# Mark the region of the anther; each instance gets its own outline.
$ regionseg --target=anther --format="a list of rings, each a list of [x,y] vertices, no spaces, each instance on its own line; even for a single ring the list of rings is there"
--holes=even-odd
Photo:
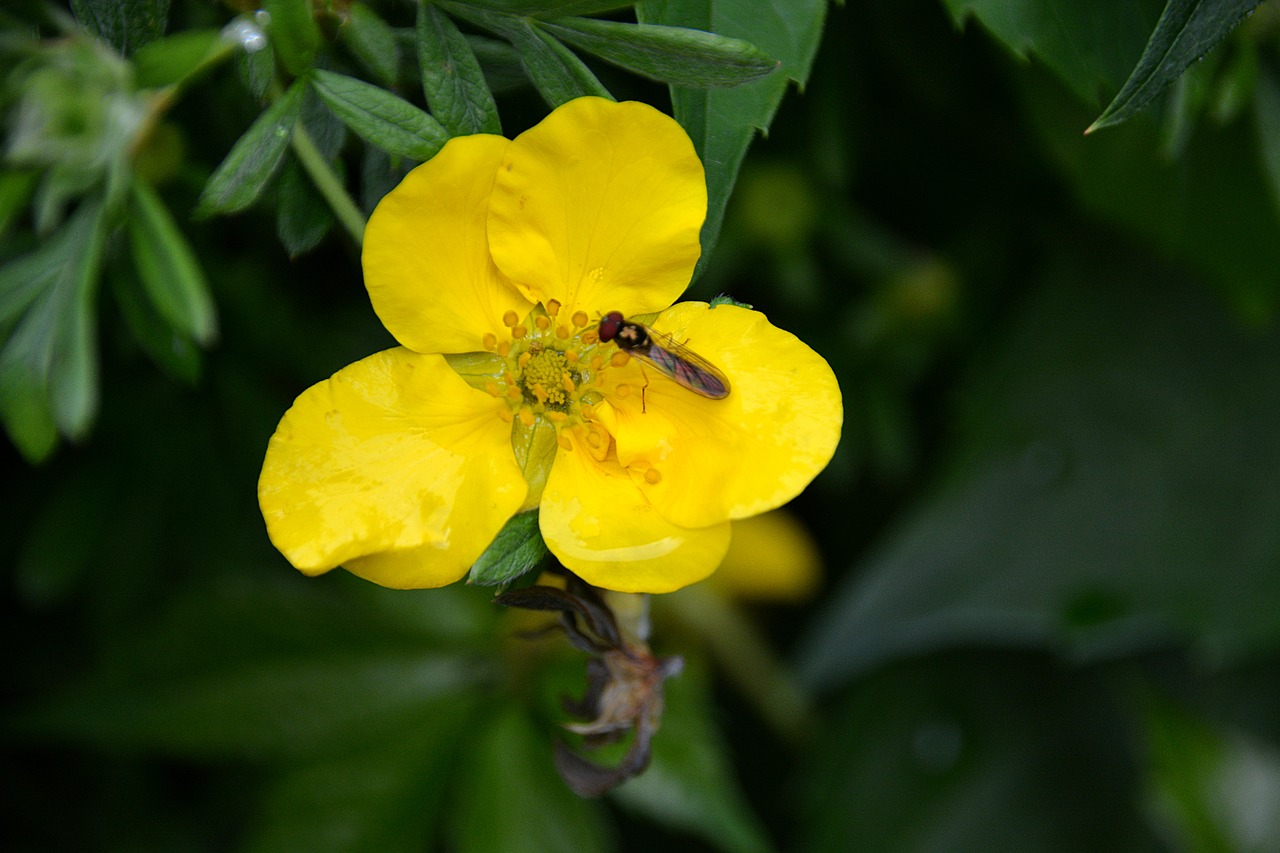
[[[566,372],[562,377],[561,387],[567,392],[571,393],[576,390],[576,386],[571,377]]]
[[[621,367],[628,363],[630,357],[626,352],[619,350],[614,353],[610,358],[610,364],[615,367]]]
[[[580,338],[583,344],[588,345],[596,343],[598,340],[598,335],[596,331],[592,330],[584,331]]]
[[[589,317],[584,311],[577,311],[571,316],[571,321],[575,327],[580,328],[587,326],[589,322]]]
[[[519,417],[523,426],[528,427],[532,427],[535,422],[535,414],[527,407],[522,407],[519,412]]]
[[[598,371],[604,366],[604,357],[598,353],[592,356],[590,363],[591,368]]]
[[[559,300],[551,299],[545,305],[545,309],[548,315],[553,316],[557,316],[562,304]]]
[[[551,322],[550,318],[544,315],[540,315],[535,318],[535,323],[539,330],[545,331],[550,328]]]
[[[554,423],[561,424],[567,421],[568,415],[563,412],[553,410],[546,413],[546,416]]]
[[[519,318],[514,310],[507,310],[503,316],[503,324],[508,327],[514,327],[519,322]]]
[[[503,358],[505,358],[509,355],[511,347],[511,342],[508,340],[503,340],[497,344],[496,353]]]
[[[482,343],[485,350],[491,352],[496,349],[498,341],[497,337],[492,333],[485,333],[482,339]]]
[[[549,397],[545,387],[542,383],[534,383],[530,389],[537,400],[541,403],[545,403]]]
[[[496,382],[491,380],[485,383],[485,389],[492,397],[499,397],[502,393]]]
[[[599,433],[593,430],[587,433],[587,442],[594,448],[598,448],[602,445],[603,440]]]
[[[655,468],[649,468],[644,473],[644,478],[647,483],[652,484],[658,483],[662,478],[660,472]]]
[[[573,447],[572,443],[568,437],[563,433],[558,433],[557,438],[557,442],[561,448],[571,451]]]
[[[517,364],[519,368],[524,369],[533,356],[530,352],[526,351],[521,353],[517,359]]]
[[[567,340],[571,337],[572,332],[568,325],[562,323],[556,327],[556,336],[563,340]]]
[[[597,414],[594,405],[587,403],[581,404],[581,406],[579,411],[584,418],[588,420],[596,420]]]
[[[501,420],[506,423],[512,423],[514,418],[513,414],[509,408],[503,407],[498,410],[498,415]]]
[[[507,387],[505,394],[507,398],[514,401],[522,398],[523,396],[521,389],[513,384]]]
[[[528,331],[527,327],[523,325],[516,325],[512,327],[511,333],[513,338],[518,339],[522,339],[527,335]]]
[[[630,395],[632,391],[631,386],[625,383],[619,383],[615,389],[615,394],[620,398],[624,398]]]
[[[580,358],[578,352],[572,349],[564,352],[566,362],[571,365],[574,365],[578,363]]]

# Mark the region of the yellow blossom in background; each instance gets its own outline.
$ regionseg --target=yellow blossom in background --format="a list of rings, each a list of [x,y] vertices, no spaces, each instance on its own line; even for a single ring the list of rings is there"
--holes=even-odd
[[[590,584],[624,592],[667,592],[703,579],[716,569],[730,543],[730,523],[777,507],[794,497],[830,461],[843,421],[839,389],[826,361],[758,312],[731,305],[671,304],[686,287],[700,253],[699,234],[707,206],[703,170],[687,135],[675,121],[645,104],[584,98],[565,104],[514,141],[487,134],[455,138],[384,198],[369,221],[362,258],[373,309],[402,346],[363,359],[299,395],[270,442],[259,483],[259,498],[270,537],[292,564],[312,576],[340,566],[380,584],[400,588],[441,586],[462,578],[513,514],[537,508],[542,537],[555,558]],[[732,392],[718,401],[693,392],[600,339],[595,329],[603,313],[617,310],[695,351],[729,377]]]
[[[776,510],[735,523],[731,544],[722,564],[707,582],[714,590],[728,597],[748,601],[791,603],[799,603],[811,597],[821,584],[822,564],[818,550],[806,528],[786,510]]]

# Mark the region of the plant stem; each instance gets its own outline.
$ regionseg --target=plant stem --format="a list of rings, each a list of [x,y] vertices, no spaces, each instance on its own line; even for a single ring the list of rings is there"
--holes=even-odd
[[[330,206],[338,220],[358,245],[362,245],[366,221],[365,216],[348,193],[343,184],[318,149],[300,120],[294,127],[291,139],[291,147],[314,184]]]

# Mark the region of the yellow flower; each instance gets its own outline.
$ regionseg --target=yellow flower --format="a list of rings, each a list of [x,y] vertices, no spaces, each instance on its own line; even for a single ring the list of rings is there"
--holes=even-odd
[[[402,346],[365,358],[300,394],[269,442],[258,495],[271,539],[295,567],[314,576],[339,566],[382,585],[403,588],[442,586],[461,578],[514,513],[538,508],[541,534],[553,555],[590,584],[624,592],[667,592],[697,581],[712,573],[729,547],[730,522],[772,509],[795,497],[828,462],[839,438],[842,413],[838,386],[827,362],[798,340],[745,307],[672,302],[686,287],[697,259],[707,199],[703,171],[687,135],[673,120],[647,105],[585,98],[567,103],[514,141],[487,134],[455,138],[384,198],[369,221],[363,253],[365,280],[375,312]],[[726,374],[732,390],[724,400],[702,397],[598,338],[596,327],[603,313],[616,310],[687,346]]]

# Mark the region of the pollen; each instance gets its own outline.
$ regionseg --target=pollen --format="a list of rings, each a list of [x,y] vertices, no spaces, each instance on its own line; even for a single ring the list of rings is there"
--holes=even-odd
[[[566,393],[575,390],[571,387],[566,388],[564,380],[568,373],[565,354],[553,349],[543,349],[535,354],[526,351],[521,358],[521,382],[525,390],[527,399],[530,395],[541,403],[564,407],[567,401]],[[523,356],[530,356],[527,360]]]

